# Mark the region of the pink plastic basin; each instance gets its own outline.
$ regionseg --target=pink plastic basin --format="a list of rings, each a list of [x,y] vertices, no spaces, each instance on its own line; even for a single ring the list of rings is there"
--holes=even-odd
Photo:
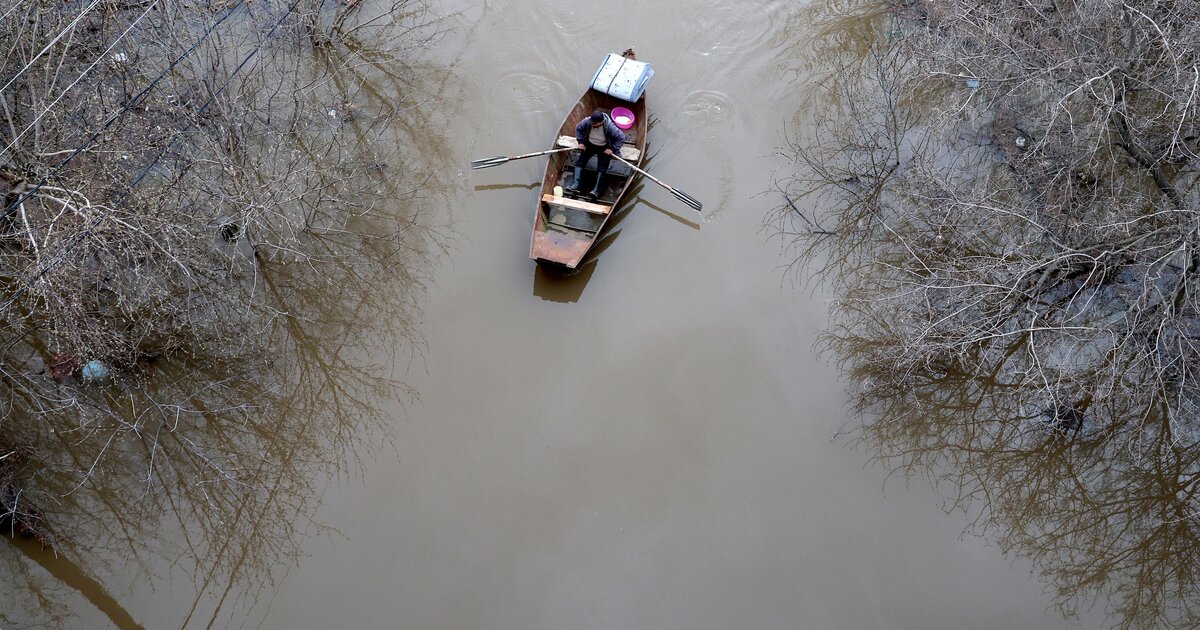
[[[615,124],[623,130],[627,130],[633,127],[636,121],[634,113],[629,109],[622,107],[616,107],[611,110],[610,116]]]

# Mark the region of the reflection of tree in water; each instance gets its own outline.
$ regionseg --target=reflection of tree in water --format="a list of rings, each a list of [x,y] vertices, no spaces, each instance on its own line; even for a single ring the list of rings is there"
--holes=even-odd
[[[39,395],[60,408],[12,414],[5,441],[23,445],[6,471],[26,504],[44,512],[44,528],[38,531],[53,553],[75,562],[85,574],[121,570],[110,562],[134,560],[139,566],[161,565],[163,557],[177,558],[192,569],[198,597],[237,599],[266,586],[278,565],[296,557],[301,537],[317,526],[304,520],[318,502],[324,477],[344,468],[346,456],[384,428],[380,404],[409,394],[387,376],[391,366],[368,363],[370,350],[411,335],[414,313],[407,288],[396,287],[389,268],[377,265],[323,266],[319,275],[307,269],[274,269],[270,264],[261,266],[265,302],[289,315],[271,320],[260,344],[218,356],[169,356],[146,365],[146,373],[109,387],[47,382],[50,376],[33,376],[21,396]],[[15,619],[33,619],[26,610]],[[25,592],[16,600],[31,602]],[[23,547],[32,558],[36,549]]]
[[[1148,409],[1144,402],[1130,401],[1132,407],[1117,408],[1118,402],[1081,402],[1084,425],[1076,431],[1045,407],[1045,398],[1036,390],[931,365],[898,378],[870,362],[884,340],[840,330],[833,344],[855,367],[856,403],[866,419],[856,439],[900,473],[929,476],[949,498],[949,506],[976,515],[974,530],[998,538],[1005,549],[1029,556],[1051,581],[1057,603],[1069,614],[1099,593],[1108,600],[1111,614],[1130,628],[1166,624],[1185,628],[1198,620],[1195,568],[1200,567],[1200,526],[1195,515],[1196,462],[1200,449],[1195,441],[1180,440],[1160,410]]]
[[[436,95],[407,57],[432,33],[417,2],[357,3],[329,11],[323,2],[304,1],[221,5],[211,13],[169,2],[153,13],[144,3],[86,16],[87,35],[39,60],[77,73],[138,15],[142,65],[103,64],[79,77],[91,101],[75,103],[80,118],[109,115],[130,98],[120,85],[141,87],[163,68],[154,61],[183,59],[142,102],[120,118],[121,133],[106,136],[67,168],[39,157],[80,145],[79,119],[46,116],[41,133],[13,151],[26,170],[9,193],[9,203],[51,172],[69,204],[36,195],[21,199],[20,223],[6,222],[0,264],[6,302],[0,318],[0,379],[5,405],[0,421],[0,502],[13,543],[0,562],[13,579],[0,610],[0,625],[71,624],[71,602],[81,595],[118,627],[133,627],[137,620],[103,589],[107,579],[153,569],[190,573],[198,594],[186,618],[229,616],[248,609],[297,556],[301,538],[321,528],[309,520],[325,479],[345,469],[350,456],[384,428],[383,404],[413,394],[390,377],[394,354],[418,351],[416,302],[437,251],[437,236],[423,225],[415,190],[436,191],[445,175],[423,172],[419,155],[442,150],[428,131],[411,124],[407,110]],[[31,119],[60,90],[39,71],[28,77],[11,102],[13,128]],[[0,37],[24,39],[25,12],[61,29],[74,14],[42,3],[27,3]],[[85,383],[79,367],[97,357],[113,372],[111,378]]]
[[[1193,89],[1200,52],[1197,4],[1128,3],[1103,7],[1062,4],[1048,14],[1021,2],[973,3],[950,0],[921,0],[900,5],[873,47],[845,64],[826,85],[838,85],[841,96],[813,131],[802,129],[794,147],[798,173],[780,184],[784,199],[777,231],[797,248],[797,265],[816,266],[839,296],[826,342],[849,370],[863,424],[859,436],[880,458],[908,474],[925,474],[951,490],[951,504],[978,515],[977,526],[1038,563],[1067,613],[1098,598],[1106,601],[1117,624],[1129,627],[1200,626],[1198,539],[1200,535],[1200,353],[1195,343],[1200,326],[1200,144],[1200,122]]]

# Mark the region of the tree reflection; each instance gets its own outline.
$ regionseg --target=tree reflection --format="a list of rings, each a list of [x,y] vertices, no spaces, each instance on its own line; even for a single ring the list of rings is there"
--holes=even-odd
[[[0,522],[12,543],[0,564],[13,579],[0,608],[0,626],[77,626],[74,606],[81,596],[119,628],[138,627],[137,611],[128,611],[106,585],[127,583],[130,572],[164,578],[187,574],[197,590],[190,610],[179,611],[182,625],[213,625],[247,613],[299,557],[301,541],[323,528],[310,520],[329,478],[351,470],[355,459],[387,437],[388,407],[416,395],[393,376],[395,364],[422,351],[416,329],[418,299],[441,249],[438,235],[420,211],[452,185],[450,174],[430,166],[445,148],[428,129],[403,120],[409,108],[437,95],[441,75],[406,58],[433,32],[416,2],[332,8],[310,1],[296,18],[281,3],[255,4],[246,14],[305,35],[298,40],[242,27],[259,38],[241,47],[212,39],[191,68],[181,64],[169,79],[193,101],[219,104],[188,124],[138,188],[119,167],[106,195],[132,190],[127,206],[165,220],[187,248],[160,252],[116,229],[106,234],[130,253],[111,268],[103,254],[74,247],[100,230],[73,224],[82,236],[61,248],[65,262],[44,275],[79,307],[78,320],[60,319],[53,330],[41,325],[45,303],[31,291],[0,313],[0,401]],[[90,356],[104,357],[112,375],[87,381],[79,367]],[[247,49],[260,50],[253,73],[238,74]],[[2,244],[6,262],[29,256],[10,241]],[[6,287],[37,285],[12,272],[2,278]],[[53,224],[33,225],[51,239]],[[145,234],[153,236],[158,223],[146,220]],[[121,349],[102,353],[92,343]]]
[[[899,473],[929,476],[950,497],[949,506],[975,515],[974,530],[997,538],[1005,549],[1030,557],[1050,579],[1057,604],[1070,615],[1100,595],[1121,627],[1191,627],[1200,621],[1196,585],[1200,556],[1200,527],[1194,509],[1200,443],[1179,434],[1160,404],[1134,399],[1094,401],[1085,394],[1073,406],[1083,424],[1071,423],[1060,410],[1047,407],[1044,393],[1000,378],[972,376],[950,365],[933,364],[900,377],[883,371],[875,359],[883,340],[842,327],[828,340],[852,367],[857,408],[866,419],[856,439]],[[1022,352],[1019,342],[1010,350]]]
[[[346,470],[347,457],[386,433],[384,404],[414,395],[391,377],[391,357],[378,355],[378,347],[413,352],[416,285],[397,285],[390,266],[345,262],[313,269],[263,263],[260,279],[269,304],[283,314],[257,333],[270,342],[261,346],[172,355],[144,363],[144,373],[105,387],[23,373],[8,381],[11,407],[4,425],[5,443],[22,445],[4,463],[5,485],[20,494],[7,502],[13,535],[26,523],[33,539],[22,542],[28,558],[44,563],[30,543],[45,544],[46,552],[75,564],[83,584],[126,569],[127,562],[146,571],[162,566],[162,558],[178,558],[169,564],[189,568],[197,588],[196,612],[205,598],[242,600],[246,605],[298,556],[300,541],[319,527],[305,518],[314,511],[327,476]],[[15,599],[36,604],[37,610],[3,612],[7,624],[69,620],[64,606],[55,604],[55,586],[39,586]],[[29,574],[18,556],[4,555],[11,575]],[[405,263],[413,270],[430,264],[423,254]],[[96,590],[80,590],[93,602]]]
[[[1200,194],[1193,83],[1174,82],[1173,69],[1194,79],[1193,64],[1142,54],[1170,47],[1196,59],[1196,5],[1127,4],[1099,8],[1067,3],[1044,15],[1028,4],[922,0],[891,5],[893,17],[866,16],[878,34],[870,48],[850,47],[823,85],[836,88],[814,127],[798,129],[791,147],[797,170],[778,184],[783,196],[774,229],[795,252],[795,269],[810,269],[837,294],[834,325],[823,340],[848,371],[862,425],[855,438],[900,473],[928,476],[949,493],[949,505],[975,515],[975,528],[999,539],[1007,550],[1030,556],[1050,581],[1057,603],[1068,614],[1101,599],[1121,627],[1200,626],[1196,529],[1200,528],[1200,390],[1197,386],[1200,277],[1196,243]],[[1084,34],[1100,32],[1112,39],[1098,44]],[[1127,53],[1141,61],[1127,65],[1119,61]]]

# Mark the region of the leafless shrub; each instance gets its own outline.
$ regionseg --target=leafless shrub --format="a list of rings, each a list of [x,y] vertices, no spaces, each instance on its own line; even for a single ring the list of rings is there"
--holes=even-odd
[[[901,469],[957,483],[956,506],[982,509],[980,525],[998,530],[1009,547],[1032,555],[1051,577],[1065,610],[1102,594],[1122,627],[1191,626],[1200,621],[1194,544],[1200,532],[1197,459],[1200,455],[1197,336],[1200,332],[1200,212],[1197,98],[1200,81],[1200,4],[1150,2],[972,2],[922,0],[892,4],[894,17],[879,45],[834,74],[843,96],[818,126],[814,139],[796,138],[796,174],[778,183],[786,201],[774,218],[776,230],[794,248],[796,268],[813,268],[838,293],[837,322],[825,340],[855,376],[857,403],[866,420],[861,436]]]
[[[252,573],[261,581],[292,556],[324,476],[345,467],[348,454],[381,427],[380,403],[412,395],[378,361],[378,349],[407,340],[400,352],[416,352],[415,304],[439,243],[412,203],[422,185],[441,176],[407,162],[407,148],[432,137],[394,121],[429,97],[411,71],[412,55],[439,33],[418,0],[339,3],[316,0],[186,3],[160,1],[51,3],[10,0],[0,5],[0,43],[8,53],[0,64],[0,124],[6,146],[0,156],[5,208],[0,218],[0,356],[0,457],[0,503],[13,533],[24,532],[90,571],[102,572],[104,558],[145,559],[178,539],[204,593]],[[37,606],[50,622],[64,620],[47,599]]]

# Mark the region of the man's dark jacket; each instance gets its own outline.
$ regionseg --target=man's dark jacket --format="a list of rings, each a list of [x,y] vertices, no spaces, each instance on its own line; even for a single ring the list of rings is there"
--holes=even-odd
[[[615,124],[607,114],[604,114],[603,128],[607,143],[607,148],[611,149],[614,154],[618,154],[625,141],[624,133]],[[581,144],[589,144],[586,142],[591,130],[591,121],[590,116],[585,118],[576,126],[575,131],[576,140]]]

